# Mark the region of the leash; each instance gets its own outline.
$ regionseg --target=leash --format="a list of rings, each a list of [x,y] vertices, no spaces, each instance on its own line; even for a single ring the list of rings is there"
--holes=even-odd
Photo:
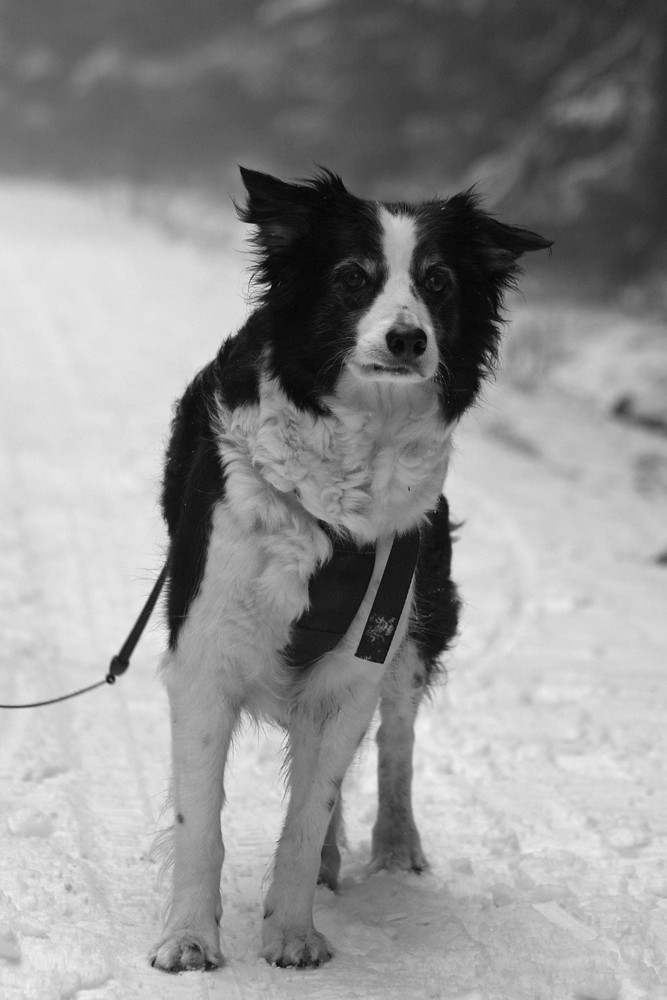
[[[81,689],[50,699],[31,703],[13,704],[0,704],[0,709],[13,709],[36,708],[59,703],[86,693],[107,684],[111,685],[115,683],[117,677],[123,674],[128,668],[130,664],[130,658],[142,635],[164,585],[168,572],[168,561],[164,566],[138,618],[119,652],[113,656],[110,662],[109,669],[104,679]]]

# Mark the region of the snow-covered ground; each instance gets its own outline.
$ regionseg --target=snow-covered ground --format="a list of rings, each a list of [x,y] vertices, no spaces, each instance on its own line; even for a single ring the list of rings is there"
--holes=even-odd
[[[521,389],[507,379],[488,389],[486,403],[461,429],[448,490],[456,518],[464,520],[454,564],[466,603],[462,635],[449,664],[449,681],[420,716],[416,765],[416,810],[432,871],[422,876],[365,873],[374,808],[374,746],[370,738],[347,783],[348,849],[341,894],[318,890],[316,920],[338,952],[325,968],[303,972],[270,968],[258,956],[262,888],[283,811],[277,733],[248,731],[237,747],[228,784],[222,944],[229,964],[219,972],[168,977],[151,969],[144,958],[158,927],[163,901],[150,851],[168,779],[167,703],[155,672],[164,634],[157,616],[120,683],[58,706],[20,712],[0,711],[0,997],[4,1000],[126,1000],[183,998],[529,1000],[664,1000],[667,996],[667,439],[610,421],[582,393],[532,379]],[[156,502],[161,454],[172,400],[246,310],[239,226],[230,219],[230,245],[206,249],[134,216],[105,194],[5,182],[0,187],[0,702],[34,700],[100,680],[140,608],[164,555],[164,537]],[[540,315],[520,304],[522,330]]]

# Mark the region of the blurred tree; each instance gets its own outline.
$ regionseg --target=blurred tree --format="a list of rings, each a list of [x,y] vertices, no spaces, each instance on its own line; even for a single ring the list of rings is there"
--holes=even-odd
[[[382,197],[444,191],[478,179],[494,205],[567,240],[572,256],[585,254],[610,276],[635,275],[665,259],[667,240],[662,222],[666,201],[667,4],[657,0],[465,0],[189,0],[58,0],[0,0],[0,167],[186,180],[219,183],[239,160],[297,176],[310,171],[313,162],[327,163],[366,193]]]

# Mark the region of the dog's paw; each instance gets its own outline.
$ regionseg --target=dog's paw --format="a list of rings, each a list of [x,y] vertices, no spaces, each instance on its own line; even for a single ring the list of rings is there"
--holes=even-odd
[[[153,967],[169,973],[178,973],[186,971],[209,971],[220,967],[225,963],[217,940],[207,940],[206,935],[196,933],[188,928],[169,931],[148,956]]]
[[[418,830],[413,826],[400,830],[393,828],[380,827],[378,823],[373,831],[370,869],[372,873],[384,870],[400,870],[421,873],[429,868],[428,862],[422,850]]]
[[[392,871],[406,871],[420,874],[428,869],[428,862],[421,850],[415,851],[410,851],[403,849],[394,848],[387,850],[382,850],[374,853],[370,863],[369,869],[372,874],[383,870]]]
[[[280,967],[290,967],[303,968],[316,967],[331,959],[333,952],[326,938],[321,934],[313,929],[306,931],[301,930],[287,931],[276,929],[266,936],[261,955],[271,964]]]

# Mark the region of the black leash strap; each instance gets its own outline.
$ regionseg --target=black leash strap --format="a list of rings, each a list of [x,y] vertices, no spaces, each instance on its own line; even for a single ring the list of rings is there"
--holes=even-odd
[[[81,695],[107,684],[114,684],[117,677],[123,674],[129,666],[131,656],[142,635],[164,585],[168,572],[168,563],[166,563],[161,572],[136,622],[119,652],[111,659],[108,672],[104,679],[86,687],[55,698],[31,703],[17,704],[0,704],[0,709],[17,709],[41,707],[61,702]]]

